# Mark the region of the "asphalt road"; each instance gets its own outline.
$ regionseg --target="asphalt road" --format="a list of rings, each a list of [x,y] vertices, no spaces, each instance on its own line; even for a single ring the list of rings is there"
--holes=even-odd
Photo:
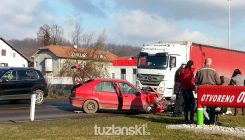
[[[57,100],[53,99],[49,99],[44,102],[44,104],[38,106],[36,105],[35,117],[35,121],[40,120],[53,120],[67,118],[80,118],[103,117],[111,117],[121,115],[125,115],[123,114],[117,113],[110,111],[104,111],[94,114],[87,114],[82,112],[78,113],[74,112],[75,111],[80,111],[77,109],[75,109],[70,105],[68,100],[63,99],[63,100],[59,99]],[[0,123],[13,123],[26,121],[30,121],[30,101],[18,101],[17,103],[13,103],[8,101],[0,101]]]

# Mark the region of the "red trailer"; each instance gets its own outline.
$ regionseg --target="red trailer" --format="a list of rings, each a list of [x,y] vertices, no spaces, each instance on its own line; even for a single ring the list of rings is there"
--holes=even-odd
[[[179,42],[175,41],[173,42],[158,42],[154,44],[149,45],[145,45],[140,52],[137,67],[137,75],[136,86],[141,89],[145,87],[150,86],[154,88],[166,98],[169,99],[174,99],[175,95],[174,92],[174,88],[176,84],[176,72],[190,59],[194,61],[194,66],[196,71],[204,66],[205,59],[210,58],[213,60],[212,67],[217,70],[220,76],[225,76],[225,84],[227,85],[229,82],[228,78],[230,79],[234,70],[238,67],[245,75],[245,52],[213,46],[185,41]]]
[[[194,43],[193,42],[190,48],[190,59],[193,60],[194,60],[196,69],[197,68],[201,68],[203,66],[205,59],[206,58],[210,58],[213,60],[212,65],[212,67],[216,69],[219,74],[229,78],[231,77],[234,70],[234,69],[239,68],[244,74],[245,72],[245,52],[234,50],[206,45]]]

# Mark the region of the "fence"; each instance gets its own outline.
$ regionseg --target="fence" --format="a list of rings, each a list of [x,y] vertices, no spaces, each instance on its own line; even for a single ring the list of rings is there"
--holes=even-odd
[[[47,76],[46,79],[48,83],[49,94],[50,93],[58,95],[69,95],[70,93],[70,91],[73,85],[73,82],[72,77],[57,77]]]

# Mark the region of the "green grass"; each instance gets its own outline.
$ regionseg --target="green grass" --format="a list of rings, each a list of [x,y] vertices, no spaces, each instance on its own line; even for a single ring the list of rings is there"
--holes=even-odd
[[[147,114],[132,115],[128,115],[113,117],[89,118],[73,119],[60,120],[54,121],[39,121],[22,123],[8,124],[0,124],[0,139],[6,140],[11,139],[15,139],[26,140],[31,139],[44,140],[48,139],[53,140],[57,139],[58,140],[62,139],[66,140],[73,139],[77,140],[84,139],[128,139],[126,140],[137,139],[139,140],[144,139],[157,139],[170,140],[183,139],[189,140],[193,139],[198,140],[209,139],[216,140],[214,139],[224,140],[243,139],[240,138],[222,135],[216,134],[211,134],[197,133],[188,131],[178,130],[174,130],[166,129],[166,125],[171,124],[179,124],[183,122],[183,118],[174,118],[167,114],[164,113],[159,115]],[[94,128],[95,124],[100,127],[107,126],[112,126],[113,123],[116,126],[129,126],[127,127],[138,125],[147,124],[146,132],[150,132],[150,135],[142,136],[98,136],[94,135]],[[221,116],[220,121],[222,125],[229,126],[234,126],[245,127],[244,116]]]

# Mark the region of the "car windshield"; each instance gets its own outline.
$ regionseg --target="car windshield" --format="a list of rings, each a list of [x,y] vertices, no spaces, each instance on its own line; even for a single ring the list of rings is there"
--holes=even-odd
[[[166,53],[158,53],[153,55],[146,53],[140,53],[138,64],[138,68],[151,69],[165,69],[167,68],[168,56]]]

